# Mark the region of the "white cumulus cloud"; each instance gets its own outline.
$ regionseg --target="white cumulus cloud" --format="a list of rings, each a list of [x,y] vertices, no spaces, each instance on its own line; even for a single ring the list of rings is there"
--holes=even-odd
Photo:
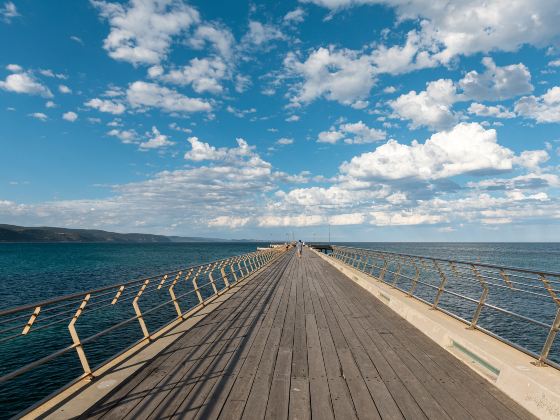
[[[330,131],[326,131],[319,133],[317,140],[318,143],[329,143],[333,144],[343,139],[346,144],[364,144],[371,143],[383,140],[386,138],[386,132],[378,129],[369,127],[361,121],[354,123],[342,123],[337,127],[339,128],[331,127]]]
[[[514,110],[517,114],[523,117],[533,119],[538,123],[556,123],[560,122],[560,86],[555,86],[542,95],[540,96],[529,96],[523,97],[516,102]]]
[[[515,113],[510,111],[505,107],[501,105],[492,106],[488,106],[477,102],[473,102],[468,109],[468,113],[479,116],[484,117],[504,118],[507,119],[513,118],[517,115]]]
[[[101,16],[109,22],[110,28],[110,33],[104,41],[104,47],[112,58],[134,64],[157,64],[167,55],[174,37],[180,36],[189,28],[200,20],[198,11],[179,0],[131,0],[126,4],[92,0],[93,5],[99,10]]]
[[[106,133],[110,136],[116,137],[120,139],[122,143],[127,144],[136,143],[137,141],[138,136],[135,130],[130,129],[126,130],[113,129]]]
[[[0,89],[16,93],[20,93],[32,95],[39,95],[46,98],[50,98],[54,96],[49,89],[38,81],[33,75],[27,72],[9,74],[4,81],[0,81]],[[18,66],[19,70],[22,69]]]
[[[486,68],[485,72],[470,71],[458,83],[463,93],[468,99],[481,101],[486,100],[496,101],[503,100],[533,92],[533,87],[531,83],[531,74],[525,65],[521,63],[501,67],[497,66],[490,57],[485,57],[482,62]]]
[[[375,84],[374,69],[368,57],[351,50],[336,50],[332,48],[321,48],[311,53],[305,61],[300,61],[295,54],[289,52],[284,61],[284,65],[288,73],[303,80],[295,85],[292,90],[291,101],[294,105],[311,102],[321,97],[348,105],[367,97],[371,88]]]
[[[275,40],[281,40],[285,38],[285,37],[281,30],[273,25],[269,24],[264,24],[258,21],[250,20],[249,23],[249,30],[243,38],[243,42],[257,46],[261,46]]]
[[[230,77],[229,71],[225,62],[218,56],[213,58],[194,58],[190,60],[189,64],[178,69],[173,69],[166,73],[152,72],[151,76],[156,77],[161,80],[166,82],[184,86],[185,85],[191,85],[194,91],[198,93],[208,92],[215,94],[220,93],[224,90],[222,84],[222,80]]]
[[[138,81],[131,84],[128,88],[126,94],[128,102],[132,108],[159,108],[166,112],[190,112],[211,111],[212,107],[210,103],[199,98],[191,98],[181,94],[171,89],[152,83]]]
[[[392,140],[370,152],[364,153],[341,165],[341,172],[356,178],[393,180],[409,178],[413,179],[430,180],[445,178],[468,173],[485,173],[511,170],[514,162],[514,152],[498,144],[496,131],[492,129],[486,131],[479,123],[460,123],[450,130],[433,134],[424,144],[413,141],[411,145],[405,145]]]
[[[258,157],[253,151],[254,147],[249,146],[245,140],[241,138],[236,139],[238,146],[234,148],[217,148],[207,143],[201,141],[196,137],[192,136],[187,139],[191,146],[191,149],[185,155],[185,159],[195,161],[202,161],[206,160],[211,161],[235,161],[242,158],[253,157]]]
[[[125,112],[126,108],[122,103],[111,100],[102,99],[98,98],[94,98],[86,102],[84,105],[89,107],[95,109],[99,110],[101,112],[108,113],[116,115],[119,115]]]
[[[421,92],[411,91],[398,97],[398,98],[389,102],[390,107],[393,109],[395,116],[403,120],[411,120],[410,128],[416,128],[425,126],[435,130],[448,128],[452,126],[457,122],[457,118],[452,110],[452,106],[457,100],[457,95],[454,83],[448,79],[439,79],[439,80],[428,83],[426,90]]]
[[[46,121],[48,118],[49,117],[45,114],[40,112],[37,112],[29,114],[30,117],[37,119],[41,121]]]
[[[68,86],[64,85],[60,84],[62,85],[59,85],[59,91],[64,94],[68,94],[72,93],[72,91]]]
[[[304,9],[300,7],[298,7],[295,9],[290,11],[283,17],[283,21],[286,23],[299,23],[303,22],[305,18],[305,14],[306,14]]]
[[[154,125],[151,130],[151,133],[147,133],[148,140],[139,144],[140,149],[155,149],[164,148],[175,144],[169,140],[167,136],[161,133]]]
[[[76,121],[78,119],[78,115],[74,112],[71,111],[64,113],[62,116],[63,119],[67,121],[72,122]]]
[[[474,0],[435,2],[419,0],[304,0],[336,11],[344,8],[364,4],[389,6],[395,9],[398,23],[406,20],[419,25],[407,39],[406,44],[389,54],[381,49],[383,57],[394,57],[396,72],[406,71],[407,67],[411,70],[422,67],[431,67],[436,63],[449,64],[451,60],[460,55],[469,56],[480,52],[485,53],[497,50],[506,51],[515,51],[525,44],[543,47],[557,40],[560,35],[560,28],[556,23],[560,16],[560,8],[557,0],[496,0],[492,1]],[[394,65],[389,61],[388,66]]]

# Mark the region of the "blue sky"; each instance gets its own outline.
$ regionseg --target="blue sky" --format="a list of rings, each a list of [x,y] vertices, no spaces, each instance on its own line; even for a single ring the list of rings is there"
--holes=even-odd
[[[330,226],[333,241],[557,241],[560,234],[559,177],[560,124],[560,0],[542,0],[433,2],[425,0],[319,0],[272,2],[148,0],[121,1],[0,1],[0,223],[96,228],[118,231],[239,238],[284,239],[289,232],[308,240],[326,240]]]

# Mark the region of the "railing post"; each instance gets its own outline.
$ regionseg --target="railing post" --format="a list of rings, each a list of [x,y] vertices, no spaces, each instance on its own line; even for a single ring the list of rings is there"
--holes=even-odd
[[[74,345],[83,369],[85,374],[89,379],[93,378],[89,364],[84,350],[76,330],[75,325],[78,319],[82,313],[84,309],[90,298],[90,294],[87,294],[82,301],[74,316],[70,322],[68,326],[69,331]]]
[[[138,303],[138,301],[142,294],[146,288],[150,281],[149,279],[144,282],[144,283],[137,294],[132,303],[138,320],[145,339],[146,338],[149,339],[150,338],[148,329],[144,320],[140,309]]]
[[[115,305],[122,294],[123,291],[125,287],[124,285],[121,285],[118,290],[115,296],[111,302],[111,305]]]
[[[479,272],[475,265],[471,265],[472,270],[475,276],[483,288],[483,292],[482,293],[478,304],[474,314],[470,325],[467,329],[475,329],[483,307],[487,298],[489,291],[487,284],[482,277]],[[453,263],[450,264],[454,267]],[[456,268],[454,271],[456,272]]]
[[[162,278],[162,279],[159,284],[157,288],[158,290],[161,289],[161,288],[167,279],[168,278],[168,274],[165,274]]]
[[[415,290],[417,286],[418,281],[420,276],[420,272],[417,265],[415,261],[411,258],[410,260],[415,270],[415,276],[412,282],[412,284],[408,294],[409,297],[412,297]]]
[[[252,256],[250,255],[246,258],[243,260],[246,270],[248,276],[253,271],[253,267],[251,261]]]
[[[365,272],[365,269],[368,257],[366,253],[365,252],[361,255],[364,257],[361,271]]]
[[[261,256],[259,252],[255,255],[255,268],[258,269],[260,268],[262,264],[261,260]]]
[[[180,278],[182,274],[181,270],[175,277],[175,278],[169,288],[169,293],[174,305],[175,309],[177,313],[180,318],[183,316],[181,309],[174,292],[174,288],[176,284]],[[187,276],[189,275],[188,273]]]
[[[381,281],[384,281],[384,277],[386,272],[388,268],[388,264],[387,260],[385,256],[382,256],[383,261],[384,263],[380,273],[380,275],[379,277]]]
[[[258,269],[258,253],[255,253],[250,259],[251,268],[252,268],[251,272],[256,271],[254,270]]]
[[[500,274],[507,286],[511,289],[513,289],[513,285],[511,282],[509,277],[503,269],[501,269],[500,272]]]
[[[358,259],[359,255],[357,251],[353,251],[353,256],[352,267],[356,267],[358,263]]]
[[[201,270],[199,270],[193,278],[192,281],[193,287],[196,294],[199,300],[199,304],[202,304],[204,307],[204,302],[197,284],[197,279],[199,274]]]
[[[373,275],[373,273],[376,267],[375,261],[376,255],[374,252],[371,258],[371,269],[369,273],[372,277]]]
[[[227,276],[225,272],[225,268],[227,264],[228,261],[229,263],[229,260],[228,260],[221,265],[220,270],[222,278],[222,280],[224,283],[226,289],[229,289],[230,287],[229,280],[228,282]]]
[[[560,329],[560,304],[557,303],[558,309],[557,308],[556,316],[552,324],[550,329],[546,340],[538,360],[535,364],[539,366],[544,366],[555,339]]]
[[[216,268],[217,264],[217,263],[210,268],[209,275],[209,279],[210,281],[215,295],[219,294],[218,293],[217,286],[216,288],[215,282],[212,275],[213,270]]]
[[[399,260],[397,268],[397,269],[393,274],[393,279],[392,286],[396,288],[396,284],[402,268],[402,261],[400,258]]]
[[[30,330],[40,312],[41,308],[40,306],[37,306],[31,316],[27,323],[23,329],[21,335],[26,335]]]
[[[435,297],[434,302],[432,306],[432,309],[437,309],[441,295],[442,295],[446,282],[447,282],[447,278],[441,269],[436,260],[432,260],[434,264],[438,271],[441,278],[442,279],[438,288],[438,291]]]
[[[245,275],[242,268],[241,264],[242,260],[240,257],[238,260],[237,258],[237,264],[240,276],[240,278],[243,278]]]
[[[538,360],[537,365],[541,366],[545,364],[554,341],[560,329],[560,299],[551,285],[547,278],[543,274],[539,274],[539,279],[543,284],[545,288],[557,306],[557,310],[555,318],[552,324],[550,329],[546,340]]]
[[[237,275],[235,270],[234,267],[234,262],[232,262],[232,264],[230,266],[230,270],[234,279],[234,283],[237,283],[238,281]],[[238,265],[239,267],[239,262]]]

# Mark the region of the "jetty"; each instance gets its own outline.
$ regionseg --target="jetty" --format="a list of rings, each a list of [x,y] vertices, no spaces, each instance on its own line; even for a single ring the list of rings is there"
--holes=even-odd
[[[0,311],[0,338],[5,344],[17,339],[25,346],[26,340],[54,322],[64,325],[71,342],[56,351],[6,372],[0,378],[0,386],[18,380],[61,356],[77,358],[82,372],[71,382],[17,415],[23,418],[71,418],[326,419],[505,419],[560,418],[560,372],[557,336],[560,326],[560,277],[554,273],[338,246],[311,244],[299,258],[293,247],[280,246],[187,268],[183,270]],[[95,342],[124,328],[132,328],[140,336],[130,345],[93,368],[90,354]],[[503,317],[515,328],[538,329],[541,339],[537,351],[491,323],[494,317]],[[102,329],[82,338],[79,326],[87,314],[95,318],[120,306],[134,312],[115,316]],[[537,320],[517,309],[520,301],[550,307],[550,318]],[[507,294],[516,297],[511,305],[499,298]],[[163,312],[169,316],[163,320],[154,316]]]

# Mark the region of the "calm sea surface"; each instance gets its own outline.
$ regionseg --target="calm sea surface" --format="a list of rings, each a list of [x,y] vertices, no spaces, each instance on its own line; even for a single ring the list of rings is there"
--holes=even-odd
[[[0,244],[0,310],[58,296],[148,276],[226,257],[253,251],[262,243],[179,243],[175,244]],[[347,245],[380,250],[504,265],[554,272],[560,272],[560,243],[348,243]],[[75,354],[68,354],[58,360],[8,383],[0,386],[0,418],[9,417],[54,391],[80,374],[80,367]],[[21,341],[0,343],[0,375],[13,369],[69,343],[68,332],[65,325],[34,337],[32,333]],[[141,337],[138,325],[130,325],[119,333],[86,349],[93,367]],[[81,320],[84,334],[99,331],[100,319]],[[522,338],[528,347],[538,347],[541,337],[525,334]],[[158,325],[169,321],[172,314],[171,309],[168,315],[148,321]],[[539,309],[529,308],[537,317]],[[560,355],[554,353],[551,358],[558,360]],[[558,352],[559,345],[555,345],[554,351]],[[489,323],[501,321],[489,319]],[[107,318],[108,323],[115,321]]]

